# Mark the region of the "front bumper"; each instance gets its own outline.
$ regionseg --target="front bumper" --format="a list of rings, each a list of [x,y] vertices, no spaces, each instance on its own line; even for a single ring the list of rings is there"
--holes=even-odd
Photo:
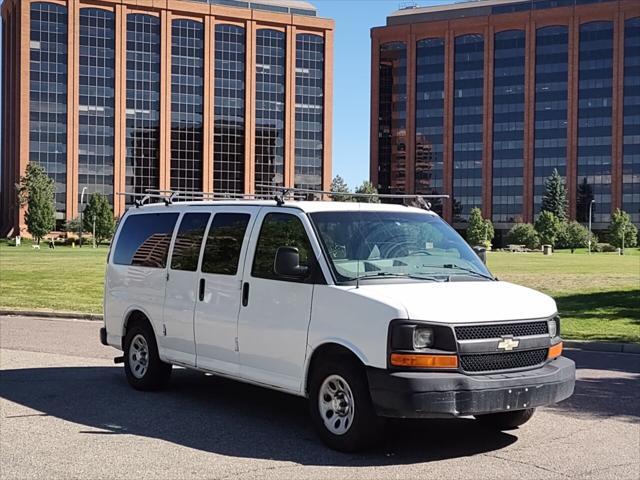
[[[564,357],[560,357],[535,370],[508,373],[496,373],[484,375],[467,375],[455,372],[395,372],[381,369],[369,368],[367,372],[371,395],[377,414],[382,416],[404,418],[427,418],[471,415],[518,410],[552,404],[567,398],[573,394],[575,379],[575,363]]]

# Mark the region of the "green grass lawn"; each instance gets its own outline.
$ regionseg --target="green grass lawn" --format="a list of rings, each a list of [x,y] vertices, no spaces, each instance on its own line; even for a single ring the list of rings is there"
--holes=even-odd
[[[556,299],[562,318],[563,337],[580,339],[640,342],[640,250],[628,248],[624,257],[611,253],[600,253],[589,255],[582,249],[574,254],[562,251],[546,257],[538,253],[513,253],[491,252],[487,255],[489,267],[500,279],[531,287],[549,294]],[[22,309],[50,310],[101,313],[105,258],[108,250],[105,245],[93,250],[89,245],[82,248],[60,247],[50,251],[44,243],[41,250],[33,250],[29,244],[16,248],[1,242],[0,247],[0,307]]]

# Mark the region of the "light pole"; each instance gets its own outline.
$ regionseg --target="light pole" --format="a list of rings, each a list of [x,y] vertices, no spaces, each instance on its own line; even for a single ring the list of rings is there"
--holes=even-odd
[[[592,231],[592,225],[591,227],[592,221],[592,207],[595,202],[595,199],[592,199],[589,204],[588,225],[589,223],[588,231],[589,229],[588,246],[588,253],[591,254]]]
[[[620,255],[624,255],[625,239],[626,228],[626,224],[623,224],[622,227],[622,247],[620,253]]]
[[[80,209],[80,226],[79,230],[80,230],[79,241],[79,245],[81,248],[82,244],[82,240],[83,222],[83,212],[84,198],[85,192],[87,189],[87,187],[83,187],[81,194]]]

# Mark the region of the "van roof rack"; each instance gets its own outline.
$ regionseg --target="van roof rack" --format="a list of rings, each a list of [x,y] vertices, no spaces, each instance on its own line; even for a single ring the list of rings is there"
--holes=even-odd
[[[326,196],[330,198],[337,196],[364,198],[397,199],[415,201],[409,205],[429,210],[432,204],[426,199],[449,199],[450,195],[442,194],[431,195],[415,194],[382,194],[338,192],[280,186],[257,184],[256,188],[267,190],[271,190],[272,193],[229,193],[217,192],[147,189],[145,193],[134,193],[120,192],[116,195],[134,197],[134,205],[138,208],[152,199],[159,199],[169,206],[178,199],[187,200],[241,200],[246,199],[261,200],[272,199],[280,206],[284,205],[285,200],[305,200],[314,201]]]

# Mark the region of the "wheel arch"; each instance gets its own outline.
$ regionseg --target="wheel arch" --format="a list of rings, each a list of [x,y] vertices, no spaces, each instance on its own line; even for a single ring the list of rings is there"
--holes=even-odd
[[[125,315],[122,330],[122,345],[123,351],[125,346],[124,344],[128,328],[133,325],[138,323],[147,324],[151,328],[157,340],[157,333],[153,324],[148,314],[143,309],[136,306],[131,308]]]
[[[314,363],[324,358],[347,357],[355,361],[363,367],[367,365],[367,357],[358,349],[353,345],[334,339],[330,339],[316,346],[307,357],[303,387],[303,395],[308,397],[309,385],[311,374],[314,367]]]

